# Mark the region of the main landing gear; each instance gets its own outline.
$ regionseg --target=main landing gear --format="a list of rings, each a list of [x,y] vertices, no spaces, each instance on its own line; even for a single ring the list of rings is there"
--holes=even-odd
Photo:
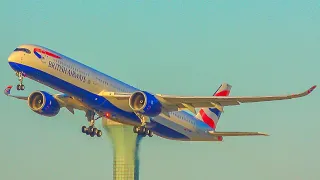
[[[96,120],[100,118],[101,117],[96,118],[96,119],[94,118],[95,114],[93,111],[88,111],[86,114],[87,120],[88,120],[90,125],[88,126],[90,127],[82,126],[82,132],[93,137],[96,135],[97,137],[101,137],[102,135],[102,131],[98,129],[94,126]]]
[[[19,83],[16,87],[18,91],[20,90],[24,90],[25,88],[25,86],[23,84],[23,80],[24,76],[22,72],[16,72],[16,77],[17,75],[19,79]]]
[[[133,132],[139,134],[137,135],[142,135],[144,137],[148,135],[150,137],[154,136],[153,135],[153,132],[145,127],[146,126],[134,126],[133,128]]]
[[[142,123],[142,126],[134,126],[133,128],[133,132],[139,134],[137,135],[142,135],[144,137],[148,135],[150,137],[154,136],[153,135],[153,132],[147,128],[146,127],[146,118],[148,118],[138,113],[135,114],[140,118],[140,119]]]

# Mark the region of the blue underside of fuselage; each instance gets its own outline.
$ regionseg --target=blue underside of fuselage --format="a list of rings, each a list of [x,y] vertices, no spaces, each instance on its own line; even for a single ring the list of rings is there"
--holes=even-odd
[[[155,126],[151,128],[150,128],[153,132],[159,136],[163,137],[164,138],[176,140],[181,140],[186,141],[191,140],[188,137],[183,134],[176,131],[161,124],[154,121],[150,121],[153,123],[155,123]]]
[[[118,114],[123,117],[130,119],[133,123],[140,124],[140,119],[132,112],[127,112],[120,109],[116,107],[106,99],[103,97],[85,90],[72,84],[61,79],[51,75],[47,73],[34,68],[13,62],[9,62],[9,64],[14,71],[20,71],[24,72],[27,76],[29,78],[39,82],[54,89],[82,99],[82,101],[88,105],[92,108],[99,111],[108,112],[112,112]],[[151,129],[154,133],[162,137],[170,139],[183,140],[188,140],[189,138],[183,134],[176,131],[163,125],[153,121],[154,125]]]

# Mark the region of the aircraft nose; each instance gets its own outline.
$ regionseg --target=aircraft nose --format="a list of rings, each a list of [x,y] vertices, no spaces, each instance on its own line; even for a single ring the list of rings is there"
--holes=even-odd
[[[15,53],[11,54],[8,58],[8,62],[12,69],[16,71],[20,70],[19,66],[18,65],[19,56],[18,58],[17,54],[13,54]]]
[[[8,60],[9,64],[11,62],[15,62],[16,63],[20,62],[21,58],[22,58],[20,54],[13,52],[13,53],[9,55]]]
[[[8,58],[8,62],[13,62],[13,55],[11,54]]]

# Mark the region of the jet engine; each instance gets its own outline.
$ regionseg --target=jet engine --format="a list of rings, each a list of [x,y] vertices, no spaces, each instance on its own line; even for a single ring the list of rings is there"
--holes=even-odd
[[[134,111],[150,117],[152,117],[156,116],[160,114],[162,110],[162,105],[158,99],[153,95],[147,92],[143,91],[137,91],[130,96],[129,101],[129,105]]]
[[[38,91],[31,93],[28,98],[28,105],[32,111],[33,111],[41,115],[49,117],[56,116],[59,112],[61,107],[60,106],[58,102],[53,96],[46,92],[42,91]]]

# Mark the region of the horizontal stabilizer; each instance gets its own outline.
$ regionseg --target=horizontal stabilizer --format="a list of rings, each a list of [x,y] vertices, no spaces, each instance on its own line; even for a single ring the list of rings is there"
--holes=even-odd
[[[209,131],[208,133],[214,136],[255,136],[260,135],[265,136],[269,136],[268,134],[259,132],[221,132]]]

